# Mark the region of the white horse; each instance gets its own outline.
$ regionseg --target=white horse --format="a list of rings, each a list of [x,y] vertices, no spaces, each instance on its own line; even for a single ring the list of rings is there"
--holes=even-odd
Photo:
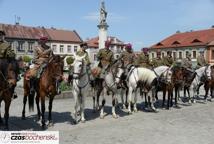
[[[75,56],[75,60],[73,64],[74,69],[73,78],[73,94],[75,102],[74,112],[75,120],[76,124],[78,121],[77,119],[78,107],[80,107],[80,110],[81,122],[85,122],[85,117],[84,113],[85,105],[85,99],[86,95],[88,95],[89,86],[90,78],[89,80],[89,75],[88,73],[86,64],[84,60],[85,56],[79,57],[80,56]]]
[[[128,74],[127,79],[127,84],[129,89],[128,92],[128,112],[131,113],[132,113],[131,107],[132,97],[133,92],[134,94],[134,112],[137,112],[137,89],[138,87],[142,87],[148,91],[152,96],[151,106],[152,110],[156,111],[156,108],[154,107],[155,97],[156,88],[157,82],[157,78],[156,74],[152,70],[145,68],[142,67],[136,68],[133,67]]]
[[[197,102],[195,100],[195,96],[199,95],[198,94],[197,90],[199,89],[199,84],[204,82],[201,81],[203,77],[204,78],[207,80],[211,80],[211,67],[210,65],[208,66],[204,66],[200,68],[195,71],[196,73],[196,75],[192,83],[191,82],[191,87],[193,90],[193,95],[191,99],[189,94],[189,103],[193,102],[193,103]],[[205,94],[205,101],[206,99],[206,95],[208,94]],[[191,100],[192,98],[192,102]]]
[[[107,96],[110,92],[112,95],[112,115],[114,118],[118,118],[118,116],[115,111],[116,101],[116,96],[118,89],[118,85],[120,81],[120,76],[122,75],[123,71],[122,65],[120,61],[116,61],[107,71],[103,81],[99,87],[100,87],[100,93],[98,92],[97,98],[98,96],[99,98],[99,94],[103,95],[102,96],[102,104],[100,110],[100,118],[103,119],[104,117],[104,112],[105,100],[106,94]],[[95,107],[95,104],[94,105]]]

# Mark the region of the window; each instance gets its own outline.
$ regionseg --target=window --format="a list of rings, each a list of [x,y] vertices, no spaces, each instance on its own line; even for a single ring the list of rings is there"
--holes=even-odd
[[[187,56],[189,52],[187,50],[186,53],[186,57],[189,57]]]
[[[214,50],[212,50],[212,56],[211,57],[213,61],[214,58]]]
[[[152,53],[152,58],[154,58],[154,53]]]
[[[20,52],[24,52],[25,51],[24,46],[24,42],[19,41],[18,44],[17,50]]]
[[[28,45],[28,52],[31,52],[32,54],[33,50],[33,42],[29,42]]]
[[[52,45],[52,48],[53,52],[57,52],[57,46],[56,45]]]
[[[196,51],[193,51],[193,57],[195,60],[196,56]]]
[[[94,55],[94,61],[98,60],[97,59],[97,55],[95,53]]]
[[[176,59],[177,57],[177,53],[175,52],[173,52],[173,58]]]
[[[182,52],[179,52],[179,59],[182,59]]]
[[[73,52],[71,50],[71,46],[69,44],[67,47],[67,52],[69,53]]]
[[[74,46],[74,52],[77,52],[78,47],[76,46]]]
[[[162,59],[164,57],[164,53],[162,53]]]
[[[64,51],[64,46],[62,45],[60,45],[60,53],[63,53]]]

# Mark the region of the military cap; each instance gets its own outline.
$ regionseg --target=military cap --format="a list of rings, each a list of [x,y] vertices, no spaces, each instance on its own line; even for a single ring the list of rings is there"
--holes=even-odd
[[[46,42],[50,39],[49,38],[45,36],[41,36],[39,40],[42,41]]]
[[[127,49],[131,50],[132,49],[132,45],[129,43],[124,47]]]
[[[110,47],[111,43],[111,41],[107,41],[109,40],[105,41],[105,47],[108,48]]]

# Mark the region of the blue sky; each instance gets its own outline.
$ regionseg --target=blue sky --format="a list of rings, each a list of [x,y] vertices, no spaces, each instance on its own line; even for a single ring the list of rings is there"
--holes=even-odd
[[[158,42],[164,38],[174,33],[178,30],[182,32],[193,30],[206,29],[214,25],[214,0],[105,0],[106,6],[108,13],[107,21],[110,26],[108,32],[109,35],[117,37],[123,41],[132,43],[135,49],[138,50],[142,47],[146,47]],[[0,23],[5,23],[14,24],[15,19],[15,15],[21,17],[20,23],[23,25],[52,27],[64,29],[76,30],[84,40],[98,35],[98,30],[97,28],[100,4],[101,0],[0,0]]]

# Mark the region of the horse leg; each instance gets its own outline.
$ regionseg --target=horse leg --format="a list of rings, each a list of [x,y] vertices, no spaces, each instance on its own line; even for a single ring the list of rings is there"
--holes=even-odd
[[[40,99],[38,92],[36,98],[37,112],[37,120],[39,121],[41,117],[41,114],[39,102],[39,97]]]
[[[93,110],[94,114],[96,111],[95,100],[95,96],[93,94]]]
[[[167,109],[171,108],[170,107],[171,94],[171,92],[169,88],[167,88],[168,92],[168,96],[167,105]]]
[[[46,125],[45,122],[45,94],[40,94],[41,100],[41,110],[42,114],[41,112],[42,118],[42,127],[44,130]]]
[[[152,94],[151,107],[151,109],[155,112],[157,112],[157,110],[154,105],[155,100],[155,96],[156,90],[155,85],[151,90]]]
[[[165,104],[166,91],[165,87],[163,90],[163,95],[162,108],[164,108]]]
[[[0,126],[3,125],[3,121],[1,115],[1,104],[2,100],[0,100]]]
[[[80,99],[81,99],[80,102],[80,110],[81,118],[81,122],[84,123],[85,121],[85,112],[84,114],[85,106],[85,97],[83,94]]]
[[[26,90],[24,93],[23,101],[23,105],[22,118],[24,121],[26,118],[25,113],[25,109],[27,101],[27,95],[28,97]]]
[[[206,102],[207,100],[209,89],[209,88],[208,84],[206,84],[204,85],[205,91],[204,101]]]
[[[122,87],[121,93],[121,97],[122,109],[125,109],[126,108],[124,100],[124,89]]]
[[[78,93],[75,91],[73,91],[74,99],[75,102],[74,107],[74,124],[77,124],[78,122],[77,116],[78,110],[78,100],[79,102],[78,97]]]
[[[134,104],[133,108],[134,112],[137,112],[138,111],[137,106],[137,89],[135,89],[134,92]]]
[[[191,103],[190,91],[189,92],[190,88],[188,87],[186,87],[186,88],[188,95],[188,100],[189,98],[188,103],[191,104],[192,102]]]
[[[104,88],[102,94],[102,104],[100,112],[100,118],[103,119],[104,119],[104,113],[105,99],[105,95],[107,92],[106,88]]]
[[[112,96],[112,114],[113,118],[118,118],[118,116],[115,111],[116,103],[116,98],[114,93]]]
[[[49,113],[48,118],[49,122],[48,125],[49,127],[53,126],[52,115],[52,106],[54,97],[55,96],[51,95],[49,101],[49,108],[48,106],[49,110]]]
[[[99,88],[97,91],[97,98],[96,109],[99,110],[100,110],[99,99],[102,92],[102,89],[104,88]]]
[[[148,108],[148,99],[146,91],[144,94],[145,98],[145,108]]]
[[[129,87],[128,98],[128,113],[131,114],[132,114],[131,106],[132,98],[133,88],[131,87]]]
[[[9,128],[8,124],[9,114],[9,110],[11,102],[11,98],[9,98],[9,99],[5,101],[5,112],[4,116],[5,120],[5,129],[8,130]]]

